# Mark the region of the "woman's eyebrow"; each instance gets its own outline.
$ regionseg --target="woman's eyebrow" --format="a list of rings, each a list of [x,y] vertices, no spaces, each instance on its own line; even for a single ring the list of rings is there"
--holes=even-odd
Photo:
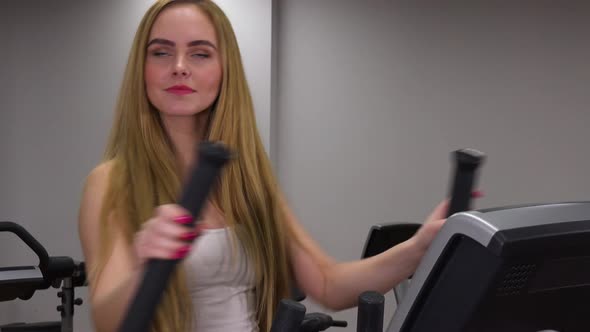
[[[149,42],[147,46],[149,47],[153,44],[159,44],[173,47],[176,46],[176,43],[172,41],[166,39],[160,38],[154,38]],[[195,40],[188,43],[187,44],[188,47],[198,46],[202,45],[209,46],[215,49],[216,49],[216,46],[211,42],[207,40]]]

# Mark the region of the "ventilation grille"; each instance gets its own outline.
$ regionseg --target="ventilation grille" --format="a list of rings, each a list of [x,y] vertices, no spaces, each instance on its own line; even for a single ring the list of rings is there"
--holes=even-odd
[[[530,277],[532,276],[536,269],[536,264],[518,264],[510,267],[506,269],[506,274],[505,274],[496,291],[497,296],[510,296],[519,295],[526,286]]]

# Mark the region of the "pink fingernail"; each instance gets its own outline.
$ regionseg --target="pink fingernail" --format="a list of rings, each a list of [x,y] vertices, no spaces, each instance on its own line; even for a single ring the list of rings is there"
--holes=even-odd
[[[173,259],[181,259],[185,257],[188,253],[190,250],[190,246],[185,246],[176,251],[177,252],[173,255]]]
[[[194,240],[197,236],[197,233],[192,231],[190,232],[188,232],[182,235],[181,235],[180,239],[186,241],[190,241]]]
[[[172,259],[178,260],[183,259],[186,255],[186,253],[181,253],[183,254],[176,254],[172,256]]]
[[[176,222],[182,224],[187,224],[191,222],[192,222],[193,218],[192,217],[188,215],[184,215],[184,216],[175,217],[174,220]]]
[[[484,196],[483,192],[479,190],[477,190],[472,192],[472,197],[475,198],[480,198]]]

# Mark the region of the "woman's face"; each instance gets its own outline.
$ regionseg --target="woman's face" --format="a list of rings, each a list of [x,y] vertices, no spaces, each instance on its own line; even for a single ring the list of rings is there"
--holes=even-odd
[[[205,110],[214,102],[218,95],[220,87],[222,74],[221,62],[215,29],[206,15],[196,5],[184,4],[170,7],[161,12],[155,21],[150,33],[145,64],[145,83],[148,97],[150,101],[163,115],[178,116],[194,115]]]

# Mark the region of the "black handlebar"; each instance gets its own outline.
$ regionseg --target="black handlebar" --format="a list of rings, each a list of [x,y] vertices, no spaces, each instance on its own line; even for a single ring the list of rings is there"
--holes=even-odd
[[[384,308],[384,302],[385,300],[383,295],[377,292],[371,291],[366,291],[359,296],[357,327],[357,332],[383,332]]]
[[[453,159],[455,166],[453,181],[450,194],[451,199],[447,216],[448,217],[458,212],[466,211],[471,209],[471,201],[474,184],[477,170],[483,163],[485,159],[485,155],[481,152],[473,149],[463,149],[453,152]]]
[[[49,265],[49,257],[48,253],[44,247],[24,228],[20,225],[13,222],[8,221],[0,222],[0,232],[10,232],[18,236],[28,247],[32,249],[39,259],[39,267],[45,278],[45,274]]]
[[[122,332],[147,332],[152,321],[157,306],[172,274],[179,260],[173,259],[168,260],[160,259],[153,259],[147,262],[146,271],[136,294],[119,329]],[[199,145],[198,152],[198,165],[193,171],[191,177],[182,194],[179,204],[190,212],[193,218],[198,218],[206,200],[222,168],[231,158],[230,153],[220,144],[209,142],[204,142]],[[188,226],[194,226],[195,219]]]
[[[34,290],[47,289],[55,282],[65,278],[72,277],[76,279],[76,287],[84,286],[86,280],[85,267],[84,262],[79,262],[68,256],[49,256],[47,251],[36,238],[31,235],[25,228],[18,224],[10,221],[4,221],[0,223],[0,232],[9,232],[18,236],[37,256],[39,260],[38,268],[43,277],[43,281],[39,283],[35,284]]]
[[[270,332],[298,332],[300,328],[302,322],[305,316],[306,310],[305,306],[300,303],[294,301],[289,299],[284,299],[280,301],[271,327]]]

